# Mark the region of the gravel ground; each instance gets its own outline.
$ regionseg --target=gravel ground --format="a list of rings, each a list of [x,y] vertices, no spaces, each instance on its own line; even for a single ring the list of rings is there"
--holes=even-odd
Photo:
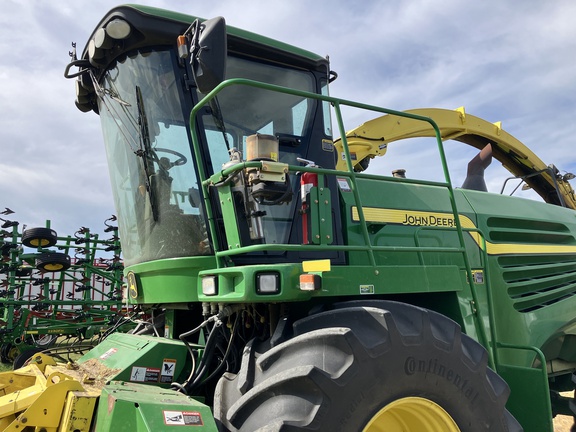
[[[553,420],[554,428],[554,432],[571,432],[570,430],[574,422],[573,417],[567,416],[557,415]],[[561,394],[565,397],[573,397],[573,392],[566,392]]]
[[[556,416],[554,419],[554,431],[557,432],[570,432],[570,429],[573,423],[573,418],[568,416]]]

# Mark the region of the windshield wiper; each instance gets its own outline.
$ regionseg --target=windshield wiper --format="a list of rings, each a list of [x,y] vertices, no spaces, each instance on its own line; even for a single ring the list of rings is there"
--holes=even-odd
[[[137,156],[141,157],[145,174],[145,185],[150,203],[153,219],[156,223],[158,220],[158,211],[156,203],[156,197],[151,184],[151,180],[153,173],[153,167],[150,162],[153,158],[152,155],[153,151],[151,145],[147,118],[145,110],[140,87],[136,85],[136,97],[138,116],[138,127],[140,147],[135,153]]]

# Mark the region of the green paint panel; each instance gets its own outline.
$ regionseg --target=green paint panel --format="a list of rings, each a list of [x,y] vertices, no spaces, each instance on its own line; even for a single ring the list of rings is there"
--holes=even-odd
[[[553,432],[551,415],[550,400],[547,383],[543,376],[541,370],[532,368],[525,368],[505,365],[498,368],[498,372],[506,381],[512,389],[507,405],[507,407],[515,417],[524,426],[524,432]]]
[[[100,363],[108,368],[119,371],[109,379],[149,384],[167,387],[174,381],[179,381],[185,368],[188,353],[186,348],[182,342],[165,338],[118,333],[114,333],[81,358],[78,362],[83,363],[94,358]]]
[[[129,299],[132,304],[184,303],[198,301],[198,294],[196,288],[196,283],[198,272],[207,268],[215,267],[215,256],[199,256],[167,259],[148,262],[134,265],[126,268],[125,272],[135,272],[138,286],[138,296],[134,299]]]
[[[303,272],[301,264],[258,265],[206,270],[200,274],[218,275],[219,295],[211,296],[199,295],[200,301],[215,302],[270,302],[279,300],[286,301],[305,301],[313,297],[329,297],[380,294],[393,294],[461,291],[467,286],[466,273],[457,266],[379,266],[375,267],[363,266],[355,266],[352,273],[349,266],[332,266],[331,271],[322,273],[323,289],[318,291],[300,291],[299,286],[299,276]],[[281,290],[279,294],[257,294],[256,289],[256,274],[275,272],[280,275]],[[369,291],[362,290],[368,286],[373,286]]]
[[[359,295],[370,294],[361,290],[361,286],[374,285],[373,294],[394,294],[462,291],[467,284],[464,272],[455,266],[379,266],[375,268],[364,266],[355,266],[352,273],[349,267],[333,267],[330,272],[324,273],[323,278],[325,288],[316,294],[329,296],[340,295]]]
[[[225,185],[218,188],[218,194],[222,211],[227,244],[229,249],[235,249],[241,246],[240,236],[238,230],[238,226],[236,210],[234,204],[234,199],[230,185]]]
[[[104,387],[98,405],[95,430],[101,432],[108,431],[112,432],[127,431],[133,432],[148,431],[153,432],[183,430],[206,431],[218,431],[209,407],[181,393],[156,387],[139,384],[113,381]]]
[[[227,32],[231,35],[250,41],[255,41],[272,47],[278,50],[284,51],[291,54],[309,58],[310,60],[314,60],[320,62],[326,62],[325,58],[321,56],[291,45],[254,33],[233,27],[227,25]],[[137,5],[129,5],[132,7],[148,14],[158,17],[190,24],[198,17],[175,12],[147,6]]]
[[[234,303],[243,302],[256,302],[291,301],[304,301],[310,299],[310,293],[306,292],[300,291],[298,287],[298,280],[299,276],[302,272],[301,264],[285,264],[244,266],[215,269],[217,268],[210,269],[200,273],[200,276],[205,275],[214,275],[218,276],[218,295],[214,296],[206,296],[201,293],[201,285],[199,285],[199,300],[203,302],[230,302]],[[256,278],[259,273],[278,273],[280,281],[280,292],[277,294],[258,294],[256,291]],[[200,279],[197,283],[201,284]]]
[[[330,190],[324,187],[312,187],[310,191],[310,214],[312,242],[314,244],[333,244],[333,233],[332,210]]]
[[[542,365],[546,362],[543,353],[533,347],[525,347],[517,345],[499,344],[498,353],[509,351],[521,352],[526,351],[531,352],[538,360],[540,367],[524,367],[500,362],[497,371],[511,388],[511,393],[506,406],[510,411],[520,422],[524,427],[525,432],[553,432],[550,390],[546,371]]]

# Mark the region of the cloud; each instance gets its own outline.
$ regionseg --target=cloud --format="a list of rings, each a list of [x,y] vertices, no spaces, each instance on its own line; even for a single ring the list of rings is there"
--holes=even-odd
[[[235,1],[182,3],[178,1],[143,0],[141,3],[208,18],[219,15],[225,16],[228,24],[261,34],[329,57],[339,76],[330,89],[333,96],[400,110],[421,107],[455,108],[464,105],[469,113],[494,121],[503,121],[504,128],[527,144],[548,163],[555,163],[563,170],[576,170],[576,156],[572,150],[576,127],[573,117],[576,110],[576,64],[572,61],[576,46],[576,28],[569,18],[576,15],[576,3],[566,0],[553,2],[525,1],[520,8],[517,2],[506,0],[491,3],[448,0],[440,8],[436,3],[422,0],[405,2],[357,1]],[[74,107],[74,82],[63,77],[72,41],[76,41],[80,53],[94,28],[107,11],[116,6],[117,1],[83,2],[64,0],[57,2],[23,2],[7,0],[0,19],[0,205],[16,209],[18,219],[26,223],[42,224],[49,217],[65,231],[72,232],[80,226],[98,227],[114,211],[98,115],[81,113]],[[368,119],[367,115],[353,112],[346,125],[350,129]]]

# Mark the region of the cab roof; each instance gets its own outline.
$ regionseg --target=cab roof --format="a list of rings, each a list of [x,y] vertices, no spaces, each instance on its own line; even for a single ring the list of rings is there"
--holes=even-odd
[[[171,46],[176,47],[178,36],[184,34],[193,22],[197,20],[204,21],[204,19],[194,16],[148,6],[125,4],[111,9],[100,21],[93,31],[79,59],[73,59],[66,69],[65,74],[67,78],[79,77],[79,87],[76,92],[82,94],[82,98],[77,98],[76,105],[82,111],[98,111],[95,99],[95,92],[89,77],[88,71],[98,80],[106,70],[125,54],[140,49]],[[320,72],[325,74],[329,74],[329,63],[327,58],[282,42],[230,26],[226,26],[228,53],[264,60],[291,67]],[[129,35],[120,39],[112,39],[107,36],[106,26],[116,20],[129,24]],[[81,69],[76,74],[69,71],[73,65]]]

